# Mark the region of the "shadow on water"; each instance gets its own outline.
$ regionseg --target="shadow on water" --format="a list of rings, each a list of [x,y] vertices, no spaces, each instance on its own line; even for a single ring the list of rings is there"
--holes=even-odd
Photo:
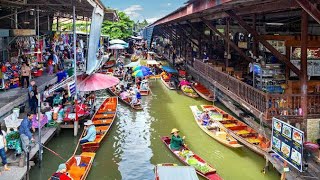
[[[185,135],[189,148],[202,157],[215,167],[220,175],[226,180],[231,180],[235,179],[244,180],[260,180],[279,179],[278,174],[273,170],[265,175],[260,172],[264,165],[264,159],[244,147],[238,150],[233,150],[226,147],[215,141],[201,130],[195,123],[189,106],[194,105],[209,104],[211,103],[200,98],[194,99],[184,96],[181,92],[168,90],[160,81],[152,81],[151,87],[153,96],[143,97],[143,111],[134,111],[120,103],[118,107],[117,117],[111,130],[97,153],[94,163],[87,180],[96,180],[100,179],[113,180],[150,180],[154,179],[154,165],[161,163],[174,163],[182,165],[161,142],[160,137],[170,135],[171,128],[177,128],[181,131],[181,135]],[[48,146],[66,158],[71,156],[78,140],[72,136],[73,130],[63,130],[60,136],[49,142]],[[44,157],[43,168],[34,167],[31,172],[31,180],[40,180],[47,179],[57,168],[62,161],[45,150]],[[107,96],[106,92],[102,92],[101,96]],[[103,97],[98,100],[103,102]]]

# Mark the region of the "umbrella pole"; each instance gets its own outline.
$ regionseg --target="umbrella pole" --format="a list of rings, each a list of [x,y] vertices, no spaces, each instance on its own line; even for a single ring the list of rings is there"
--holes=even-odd
[[[74,58],[73,56],[74,60],[74,72],[75,80],[75,84],[77,84],[77,72],[76,55],[76,18],[75,20],[76,11],[74,2],[72,0],[73,6],[73,46]],[[77,90],[76,88],[75,98],[74,96],[75,102],[75,109],[76,117],[74,121],[74,136],[77,136],[78,130],[78,122],[76,106],[77,106]]]

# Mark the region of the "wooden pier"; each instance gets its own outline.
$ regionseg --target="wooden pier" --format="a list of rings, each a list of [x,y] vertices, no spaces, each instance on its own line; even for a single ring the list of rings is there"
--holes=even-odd
[[[15,153],[11,152],[7,154],[7,157],[8,163],[11,169],[10,171],[2,171],[2,175],[0,176],[0,180],[25,180],[26,178],[27,172],[27,168],[26,163],[24,167],[19,167],[19,162],[22,161],[22,156],[20,157],[15,157]],[[57,129],[56,127],[43,127],[41,131],[41,142],[42,144],[46,144],[55,134]],[[39,144],[35,143],[31,146],[31,150],[29,156],[29,161],[30,161],[35,158],[39,150]],[[36,142],[38,142],[38,132],[37,132],[33,135],[34,137]]]

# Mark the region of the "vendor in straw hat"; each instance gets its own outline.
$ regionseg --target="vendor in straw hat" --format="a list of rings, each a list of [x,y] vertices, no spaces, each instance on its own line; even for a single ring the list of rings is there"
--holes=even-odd
[[[171,132],[172,135],[170,143],[170,149],[174,150],[175,151],[179,151],[183,148],[184,144],[185,135],[184,137],[183,135],[182,139],[179,135],[179,130],[175,128],[173,128]]]
[[[90,120],[89,120],[83,124],[88,127],[86,136],[84,137],[80,140],[80,144],[86,143],[89,142],[93,142],[96,138],[96,129],[92,121]]]

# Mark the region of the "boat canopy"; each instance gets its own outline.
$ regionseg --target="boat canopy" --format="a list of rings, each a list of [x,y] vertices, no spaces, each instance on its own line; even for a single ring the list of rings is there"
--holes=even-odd
[[[147,60],[147,64],[150,65],[158,65],[159,63],[157,61],[153,60]]]
[[[199,179],[194,168],[189,166],[157,166],[157,169],[159,180],[195,180],[199,180]]]
[[[138,62],[132,62],[124,66],[125,67],[132,67],[139,66],[140,65],[140,61],[136,61]]]
[[[167,72],[170,73],[177,73],[179,72],[175,69],[169,66],[162,66],[162,69]]]

